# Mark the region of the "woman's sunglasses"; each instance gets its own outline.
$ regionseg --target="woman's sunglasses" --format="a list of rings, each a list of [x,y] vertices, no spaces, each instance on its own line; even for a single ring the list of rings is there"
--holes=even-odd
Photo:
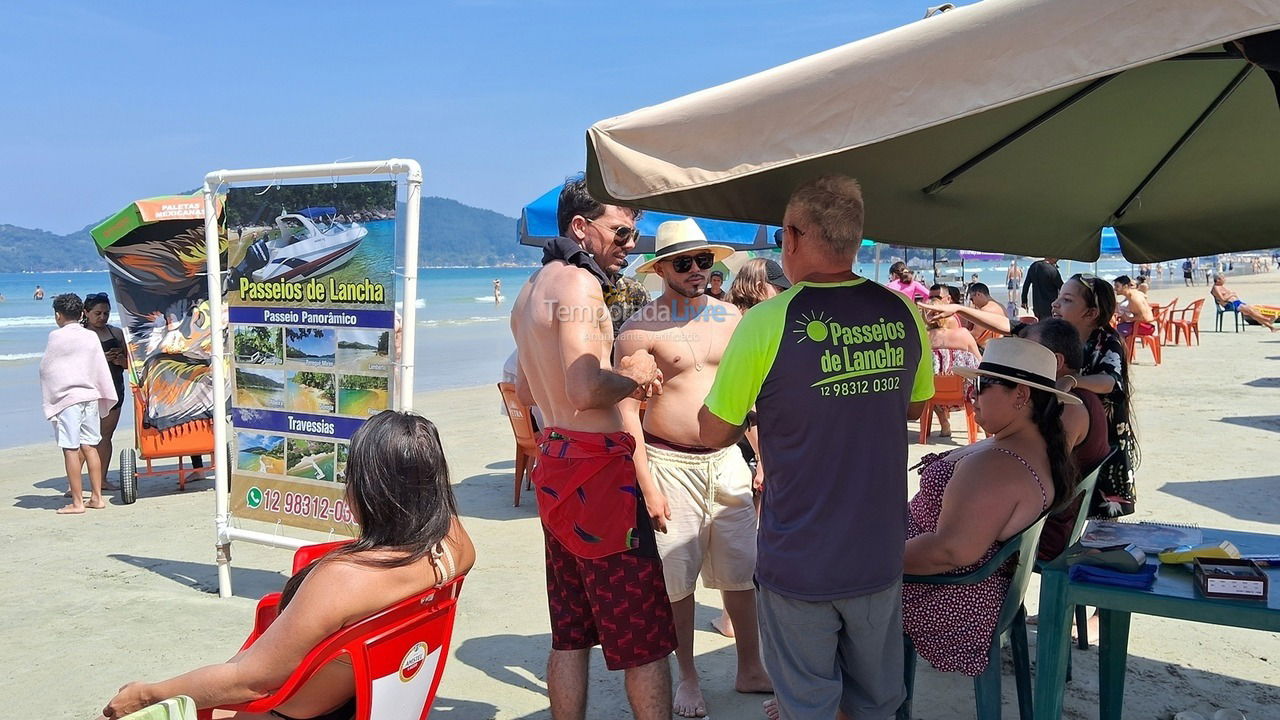
[[[599,223],[592,219],[584,218],[588,223],[613,231],[614,235],[613,242],[618,246],[624,246],[633,241],[638,241],[640,234],[637,228],[624,225],[610,228]]]
[[[1017,388],[1017,383],[1006,379],[980,375],[975,377],[971,383],[966,386],[966,395],[970,401],[979,396],[986,390],[993,386],[1000,386],[1008,388]]]
[[[703,253],[696,255],[686,255],[677,257],[669,260],[674,270],[679,273],[686,273],[690,271],[695,261],[699,269],[704,270],[710,269],[715,263],[714,255],[710,253]]]
[[[95,293],[89,294],[85,296],[85,301],[98,300],[109,300],[108,294],[104,292],[99,293]]]

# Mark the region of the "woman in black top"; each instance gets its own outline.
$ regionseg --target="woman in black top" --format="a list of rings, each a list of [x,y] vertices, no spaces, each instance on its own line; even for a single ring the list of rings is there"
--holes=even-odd
[[[112,437],[119,421],[122,405],[124,401],[124,372],[128,363],[123,330],[108,323],[111,307],[109,299],[106,293],[87,294],[84,304],[84,326],[95,333],[100,341],[111,373],[118,400],[108,413],[102,416],[100,420],[101,441],[97,447],[105,475],[110,463],[113,449]],[[116,489],[108,486],[104,482],[104,489]]]
[[[1100,469],[1091,516],[1112,517],[1133,513],[1136,496],[1134,473],[1141,459],[1131,420],[1129,371],[1124,343],[1111,324],[1116,302],[1114,291],[1110,283],[1096,277],[1077,274],[1064,284],[1052,306],[1052,314],[1069,322],[1077,329],[1085,345],[1084,362],[1079,372],[1059,378],[1059,389],[1068,390],[1078,387],[1095,392],[1101,399],[1109,420],[1109,439],[1112,447],[1124,450]]]

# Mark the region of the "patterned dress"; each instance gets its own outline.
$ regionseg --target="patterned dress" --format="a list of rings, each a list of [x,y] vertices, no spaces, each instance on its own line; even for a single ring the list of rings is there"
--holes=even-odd
[[[1127,356],[1123,342],[1118,334],[1110,328],[1096,328],[1085,342],[1085,363],[1080,375],[1106,374],[1116,382],[1112,391],[1100,397],[1107,415],[1110,446],[1124,450],[1100,470],[1090,516],[1095,517],[1115,517],[1133,513],[1136,500],[1136,487],[1134,472],[1140,463],[1140,453],[1130,419],[1129,389],[1124,382]]]
[[[908,583],[903,584],[903,627],[919,654],[938,670],[946,672],[961,672],[970,677],[979,676],[987,666],[989,646],[1010,583],[1015,558],[1011,558],[999,570],[981,582],[968,585],[935,585]],[[936,531],[946,487],[954,470],[954,463],[946,458],[949,452],[940,454],[931,453],[924,456],[920,473],[920,490],[909,502],[908,538]],[[952,571],[946,574],[963,574],[980,567],[998,551],[1000,543],[996,542],[985,551],[978,562]],[[1020,456],[1002,448],[995,448],[1021,461],[1035,481],[1042,495],[1042,511],[1047,508],[1047,498],[1038,475]]]

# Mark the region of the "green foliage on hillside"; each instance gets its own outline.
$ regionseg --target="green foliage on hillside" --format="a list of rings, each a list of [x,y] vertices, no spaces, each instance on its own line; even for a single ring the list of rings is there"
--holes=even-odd
[[[10,225],[0,225],[0,267],[6,272],[61,270],[101,270],[105,267],[86,228],[68,235],[59,235],[42,230],[36,230]]]
[[[541,249],[519,245],[516,236],[516,220],[496,212],[467,206],[456,201],[438,197],[423,198],[420,223],[420,265],[490,266],[507,264],[536,265],[541,259]]]
[[[496,212],[472,207],[445,198],[428,197],[423,199],[420,217],[419,265],[424,266],[490,266],[507,264],[534,265],[541,259],[540,249],[518,245],[516,237],[516,220]],[[0,265],[6,272],[72,270],[101,270],[105,267],[88,232],[90,226],[67,236],[10,225],[0,225]],[[375,201],[381,198],[347,198],[343,200]]]

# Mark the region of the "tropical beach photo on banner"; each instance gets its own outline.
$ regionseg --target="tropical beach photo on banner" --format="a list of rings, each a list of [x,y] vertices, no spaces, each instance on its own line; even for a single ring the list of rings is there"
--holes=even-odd
[[[396,245],[396,185],[386,181],[233,188],[227,194],[224,232],[228,249],[226,291],[233,365],[232,417],[236,447],[231,482],[231,505],[234,516],[345,534],[353,532],[350,511],[343,499],[347,441],[365,419],[392,406]]]

